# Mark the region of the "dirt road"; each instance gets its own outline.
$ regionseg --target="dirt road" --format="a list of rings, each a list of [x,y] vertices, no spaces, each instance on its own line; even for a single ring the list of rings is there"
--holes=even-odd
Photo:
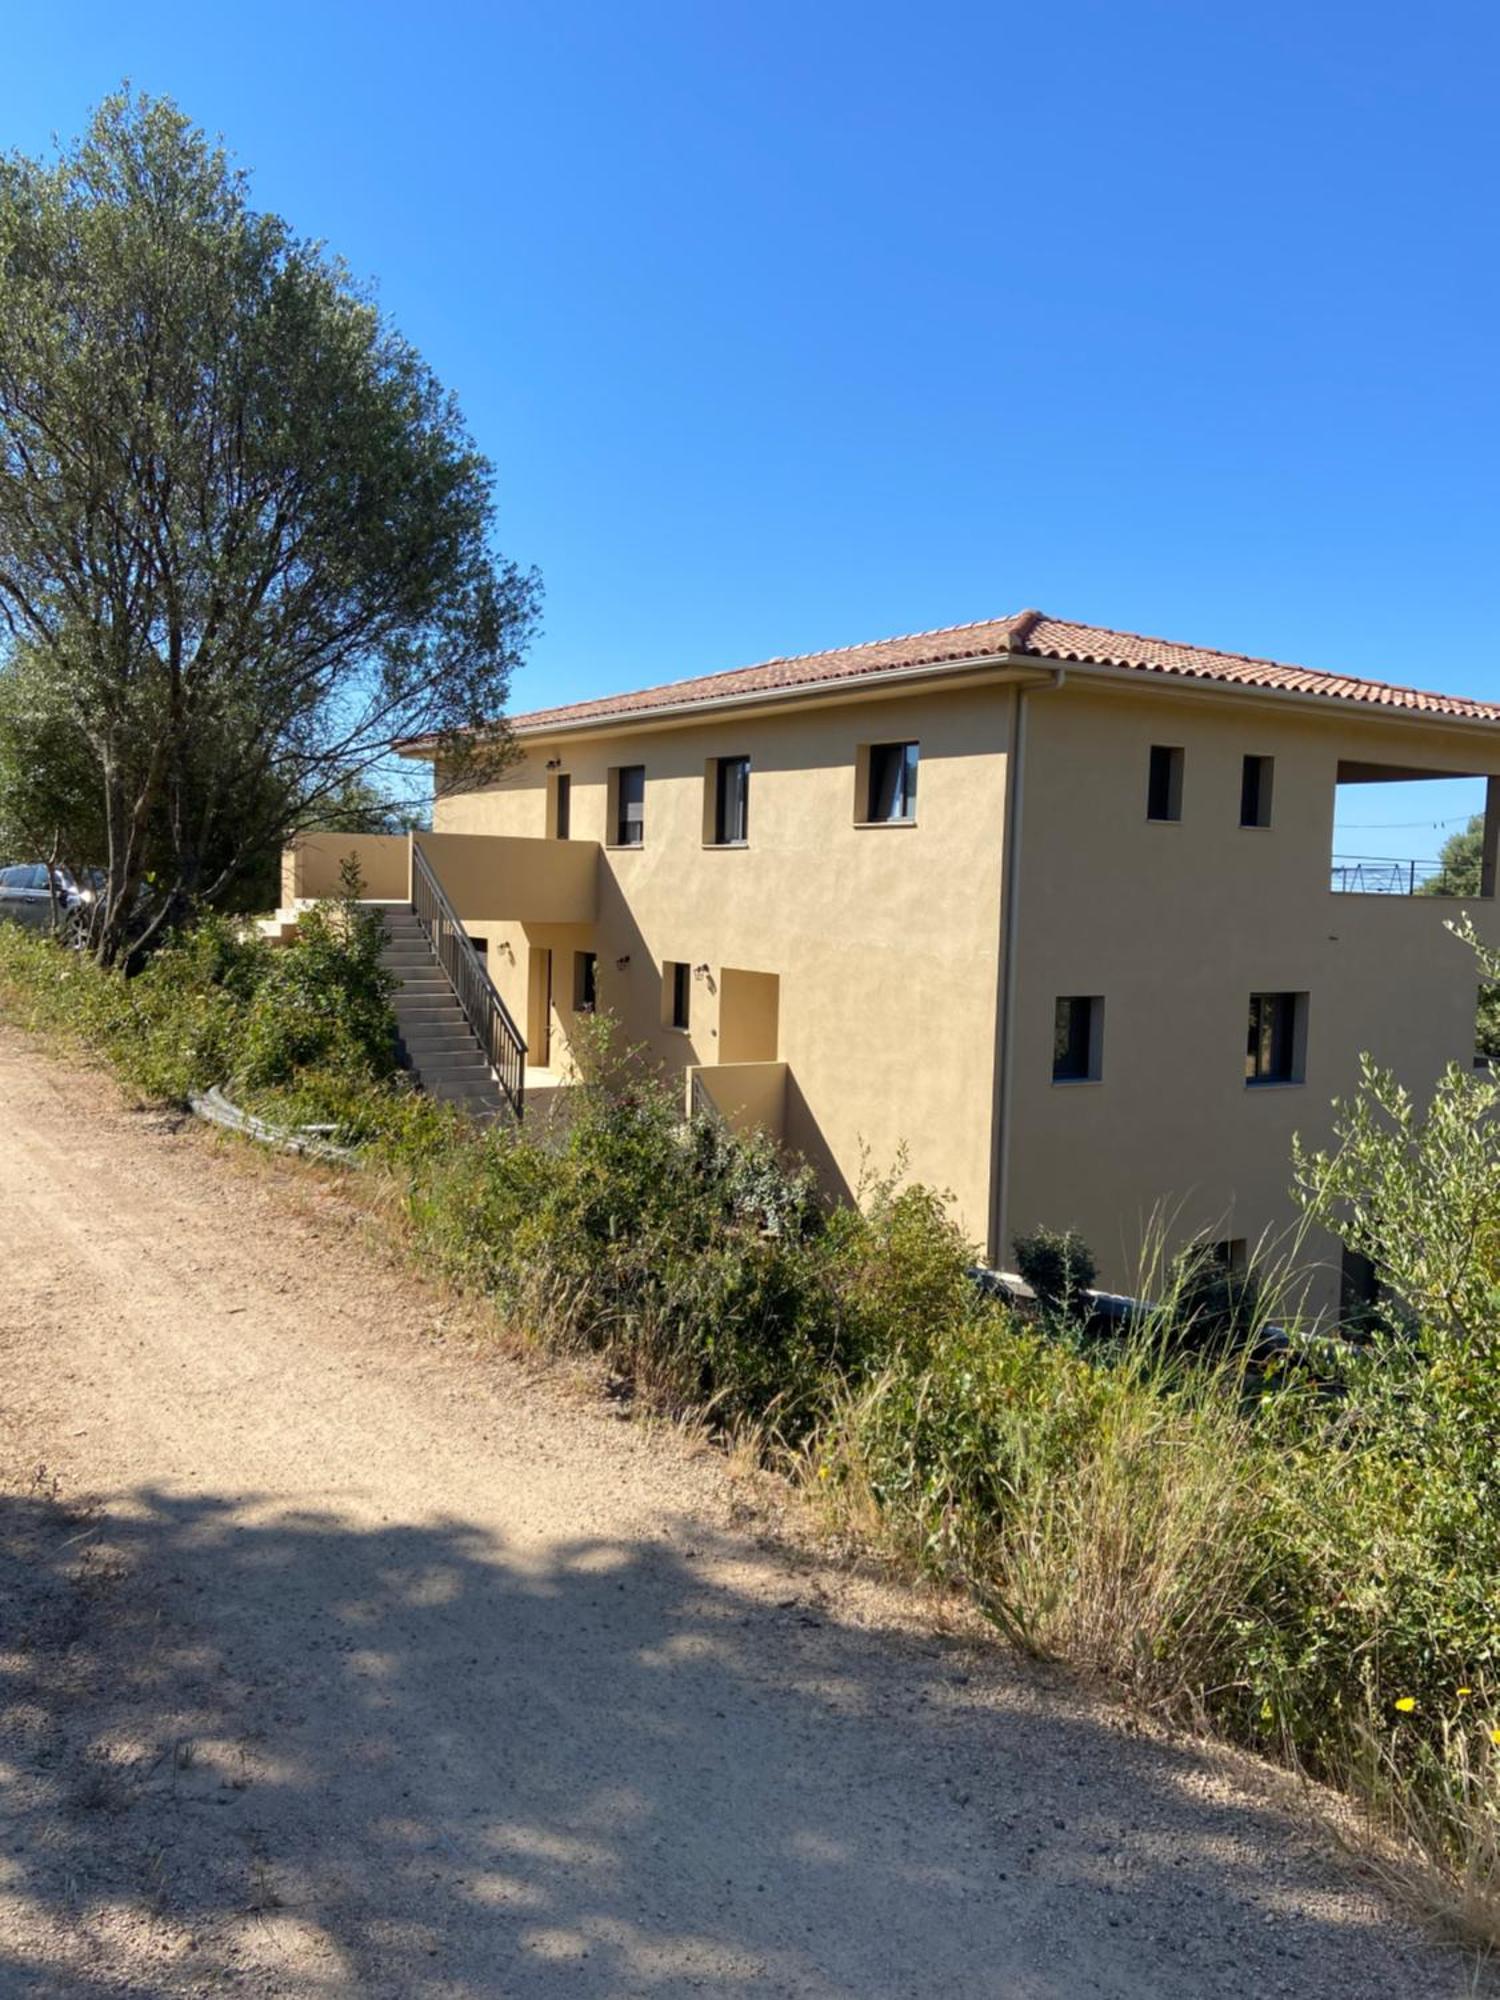
[[[396,1996],[983,1995],[1015,2000],[1200,2000],[1213,1995],[1450,1996],[1466,1990],[1462,1966],[1416,1939],[1345,1872],[1305,1845],[1270,1793],[1188,1746],[1151,1740],[990,1647],[936,1636],[902,1593],[769,1547],[716,1457],[459,1337],[436,1296],[380,1263],[337,1196],[308,1176],[124,1105],[106,1082],[63,1069],[0,1025],[0,1362],[12,1469],[49,1468],[46,1481],[13,1480],[4,1503],[0,1872],[0,1993],[51,1995],[221,1993]]]

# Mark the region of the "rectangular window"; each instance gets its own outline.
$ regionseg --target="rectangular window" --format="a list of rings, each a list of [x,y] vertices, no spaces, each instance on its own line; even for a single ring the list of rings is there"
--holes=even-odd
[[[1147,816],[1150,821],[1176,822],[1181,820],[1181,811],[1184,752],[1180,747],[1152,745],[1149,757]]]
[[[594,951],[575,951],[574,956],[574,987],[573,1008],[576,1013],[592,1013],[596,1011],[597,997],[596,979],[597,971],[597,959]]]
[[[1056,999],[1055,1011],[1052,1077],[1054,1082],[1099,1081],[1102,1076],[1102,1041],[1104,1002],[1101,996],[1067,996]]]
[[[1242,1276],[1246,1274],[1248,1267],[1247,1239],[1223,1239],[1211,1245],[1211,1254],[1215,1262],[1233,1275]]]
[[[1274,759],[1268,756],[1247,755],[1243,758],[1240,822],[1242,827],[1270,827],[1271,818]]]
[[[554,779],[553,821],[553,836],[564,841],[570,838],[571,826],[571,777],[565,773],[560,773]]]
[[[869,750],[867,820],[872,823],[914,822],[917,788],[918,746],[916,742],[872,744]]]
[[[1250,996],[1245,1077],[1247,1085],[1299,1083],[1304,1081],[1307,995],[1296,993],[1259,993]]]
[[[644,828],[645,767],[641,764],[616,768],[613,774],[614,806],[614,841],[617,846],[639,846],[643,844]]]
[[[716,759],[714,821],[714,843],[721,845],[742,845],[748,841],[748,799],[750,776],[750,760],[748,756],[735,756]]]
[[[690,1026],[692,968],[688,962],[668,962],[664,968],[668,1002],[668,1025],[675,1029],[688,1030]]]

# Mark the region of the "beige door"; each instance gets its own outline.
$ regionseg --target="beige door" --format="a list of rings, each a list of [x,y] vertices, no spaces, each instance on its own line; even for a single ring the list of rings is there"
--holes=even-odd
[[[531,948],[529,955],[527,1040],[529,1065],[545,1068],[550,1066],[551,1020],[553,995],[552,976],[552,952],[548,949]]]

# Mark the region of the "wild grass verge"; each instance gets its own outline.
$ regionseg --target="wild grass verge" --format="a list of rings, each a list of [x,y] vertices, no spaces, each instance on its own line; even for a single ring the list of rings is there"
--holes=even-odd
[[[1374,1850],[1431,1917],[1480,1947],[1500,1944],[1500,1674],[1495,1592],[1500,1569],[1500,1397],[1487,1338],[1435,1326],[1435,1305],[1350,1355],[1336,1384],[1311,1369],[1250,1367],[1245,1341],[1190,1341],[1205,1312],[1202,1273],[1179,1268],[1150,1319],[1114,1341],[1089,1338],[1061,1285],[1055,1307],[1032,1321],[977,1292],[968,1275],[972,1254],[932,1191],[888,1181],[832,1213],[768,1145],[680,1115],[676,1094],[600,1049],[566,1126],[544,1141],[501,1126],[482,1130],[390,1082],[386,1002],[371,941],[334,910],[312,926],[301,963],[205,926],[128,983],[20,933],[0,931],[0,1000],[14,1016],[97,1048],[132,1082],[163,1096],[226,1080],[290,1122],[330,1121],[369,1158],[360,1195],[394,1215],[421,1266],[490,1301],[506,1325],[552,1350],[599,1353],[658,1405],[709,1420],[806,1482],[833,1519],[971,1596],[1014,1643],[1073,1665],[1164,1720],[1205,1728],[1344,1787],[1383,1836]],[[1379,1207],[1378,1175],[1343,1165],[1299,1169],[1330,1200],[1361,1188],[1367,1214]],[[1474,1291],[1465,1310],[1500,1328],[1500,1300]]]

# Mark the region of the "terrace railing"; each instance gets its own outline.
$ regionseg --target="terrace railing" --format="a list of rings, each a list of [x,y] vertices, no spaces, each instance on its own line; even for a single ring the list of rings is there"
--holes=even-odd
[[[411,851],[411,889],[413,910],[428,937],[434,953],[452,985],[460,1007],[500,1085],[503,1094],[518,1121],[523,1113],[526,1044],[418,843],[414,838]]]
[[[1334,893],[1449,896],[1476,896],[1479,892],[1471,877],[1450,872],[1441,862],[1381,857],[1334,855],[1332,863],[1331,886]]]

